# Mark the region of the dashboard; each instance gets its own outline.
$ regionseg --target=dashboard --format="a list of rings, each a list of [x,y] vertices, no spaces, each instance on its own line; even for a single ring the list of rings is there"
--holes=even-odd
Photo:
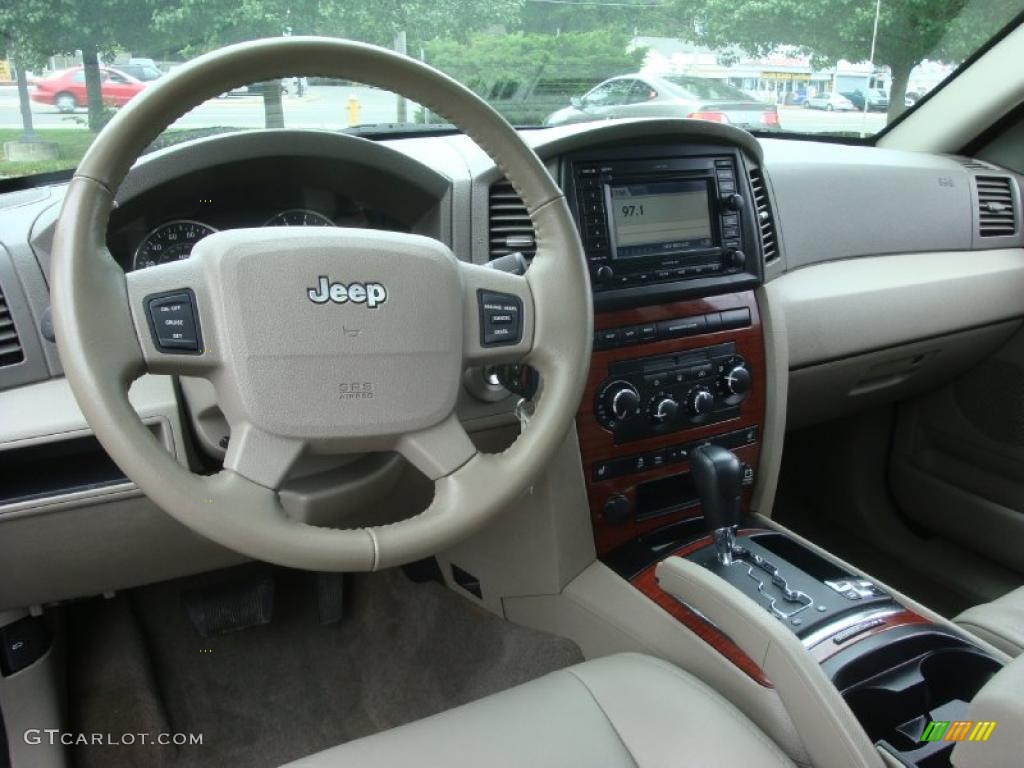
[[[369,228],[408,232],[415,225],[415,211],[361,192],[346,183],[346,179],[329,166],[309,158],[284,157],[228,163],[201,170],[156,186],[122,205],[112,214],[108,232],[108,247],[123,269],[133,270],[187,257],[196,243],[216,231],[246,227],[281,226],[327,226]]]
[[[687,520],[697,513],[686,477],[686,451],[702,441],[717,441],[737,452],[749,471],[743,502],[749,510],[770,509],[786,429],[920,392],[976,363],[1020,327],[1024,289],[1024,241],[1020,218],[1020,178],[1005,170],[961,158],[826,143],[764,139],[714,123],[653,119],[550,128],[522,133],[565,190],[587,251],[596,306],[594,352],[570,452],[576,491],[561,487],[559,498],[582,500],[592,523],[587,543],[605,557],[670,520]],[[291,130],[225,134],[162,150],[142,159],[127,177],[110,218],[107,247],[125,271],[184,257],[210,231],[279,225],[367,227],[420,234],[445,242],[461,260],[481,264],[534,243],[529,217],[499,168],[467,138],[456,134],[373,141],[345,134]],[[0,588],[0,608],[27,600],[39,603],[202,571],[238,557],[193,536],[148,502],[116,467],[103,465],[104,483],[83,483],[83,472],[104,460],[65,381],[52,334],[47,332],[49,253],[65,187],[58,185],[0,195],[0,291],[17,331],[18,359],[0,360],[0,462],[46,482],[23,497],[0,500],[0,554],[12,575]],[[335,510],[352,508],[345,525],[419,512],[414,482],[387,459],[373,456],[340,466],[317,460],[286,494],[306,520],[336,525]],[[145,422],[182,463],[214,469],[224,452],[226,425],[206,381],[145,376],[133,385],[132,401]],[[469,433],[497,451],[517,424],[514,396],[486,371],[470,371],[458,406]],[[1011,228],[993,234],[984,195],[1001,194],[1018,212]],[[44,541],[78,541],[82,546],[62,554],[62,569],[47,570]],[[366,489],[398,487],[383,505]],[[906,357],[914,368],[886,374]],[[928,339],[923,355],[906,351]]]

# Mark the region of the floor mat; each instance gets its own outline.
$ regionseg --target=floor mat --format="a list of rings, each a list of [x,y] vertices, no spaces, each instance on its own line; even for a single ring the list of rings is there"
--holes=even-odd
[[[573,642],[504,622],[435,583],[413,584],[398,570],[353,577],[347,600],[348,618],[338,626],[319,626],[315,590],[309,574],[277,570],[274,618],[270,624],[203,640],[195,633],[182,606],[181,592],[229,575],[225,572],[136,590],[128,600],[89,603],[78,607],[70,618],[71,648],[71,702],[78,728],[88,732],[147,733],[154,730],[203,734],[202,746],[156,747],[129,755],[122,747],[86,747],[76,750],[76,764],[82,768],[154,765],[188,768],[210,766],[272,766],[477,699],[583,660]],[[138,624],[125,620],[133,612]]]

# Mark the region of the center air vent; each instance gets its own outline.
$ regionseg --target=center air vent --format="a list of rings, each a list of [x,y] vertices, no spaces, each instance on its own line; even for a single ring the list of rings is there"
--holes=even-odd
[[[770,206],[764,178],[762,172],[759,168],[751,167],[749,173],[750,181],[753,193],[760,235],[763,256],[766,264],[775,261],[779,255],[774,220]]]
[[[24,355],[14,323],[12,316],[0,286],[0,368],[20,363],[24,360]]]
[[[494,182],[490,189],[489,202],[489,256],[491,260],[516,252],[522,253],[527,259],[531,259],[536,251],[534,228],[522,200],[507,180]]]
[[[1017,232],[1016,211],[1011,179],[1003,176],[979,176],[975,177],[977,193],[979,236],[986,237],[1011,236]]]

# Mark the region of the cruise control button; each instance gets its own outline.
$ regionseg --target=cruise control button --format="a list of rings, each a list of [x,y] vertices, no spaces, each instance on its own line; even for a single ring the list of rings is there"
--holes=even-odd
[[[195,313],[192,294],[189,290],[149,297],[145,301],[155,346],[162,351],[173,353],[201,352],[201,348],[198,321]]]
[[[522,336],[522,301],[514,295],[492,292],[478,291],[478,300],[480,320],[481,344],[486,347],[518,344]]]

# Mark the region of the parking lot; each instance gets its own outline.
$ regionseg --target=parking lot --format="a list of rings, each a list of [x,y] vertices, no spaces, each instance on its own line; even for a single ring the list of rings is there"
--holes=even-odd
[[[397,113],[397,99],[393,94],[366,86],[312,86],[303,97],[288,95],[283,96],[285,123],[288,127],[337,129],[348,125],[348,101],[354,97],[359,103],[359,122],[363,124],[395,122]],[[881,113],[829,112],[792,107],[779,107],[780,123],[784,130],[803,133],[834,132],[875,133],[885,125],[885,115]],[[262,97],[254,95],[241,95],[208,101],[195,109],[177,122],[176,127],[226,126],[244,128],[259,128],[265,125]],[[74,114],[61,114],[52,106],[32,102],[33,122],[37,128],[83,128],[86,110],[80,109]],[[3,85],[0,89],[0,128],[21,128],[21,122],[16,87]],[[411,103],[406,114],[412,121],[417,107]]]

